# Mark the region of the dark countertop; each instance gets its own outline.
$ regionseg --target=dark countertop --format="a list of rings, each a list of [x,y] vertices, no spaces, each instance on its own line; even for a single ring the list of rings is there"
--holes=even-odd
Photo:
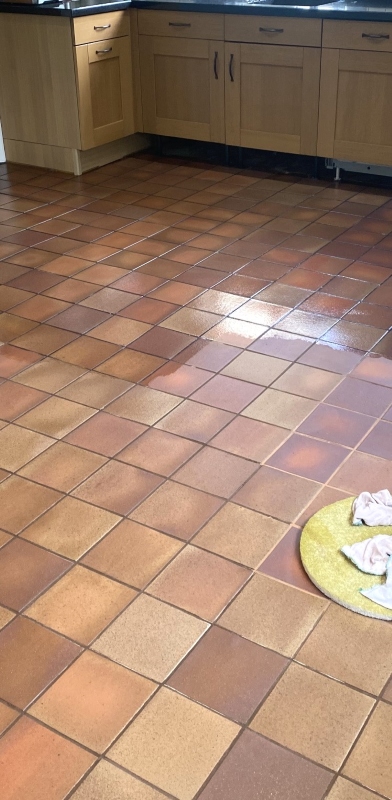
[[[318,5],[274,5],[265,0],[251,3],[247,0],[64,0],[64,2],[45,2],[41,0],[33,4],[4,3],[0,1],[0,12],[30,14],[65,16],[71,17],[82,16],[132,8],[203,12],[233,14],[247,14],[265,16],[281,16],[326,19],[343,19],[377,21],[392,21],[392,0],[380,5],[378,0],[354,0],[348,1],[344,0]]]

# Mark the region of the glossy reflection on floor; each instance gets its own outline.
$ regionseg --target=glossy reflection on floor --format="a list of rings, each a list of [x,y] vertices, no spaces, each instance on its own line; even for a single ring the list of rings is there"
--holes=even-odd
[[[392,249],[392,192],[276,176],[140,155],[78,177],[10,165],[0,167],[0,732],[1,800],[272,800],[373,800],[392,797],[390,746],[392,735],[392,629],[390,624],[352,614],[323,598],[303,573],[298,554],[301,525],[321,506],[362,491],[392,487]]]

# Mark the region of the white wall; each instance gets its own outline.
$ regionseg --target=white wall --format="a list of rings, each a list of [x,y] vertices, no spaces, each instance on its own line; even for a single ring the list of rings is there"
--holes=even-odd
[[[3,142],[1,126],[1,121],[0,123],[0,163],[6,162]]]

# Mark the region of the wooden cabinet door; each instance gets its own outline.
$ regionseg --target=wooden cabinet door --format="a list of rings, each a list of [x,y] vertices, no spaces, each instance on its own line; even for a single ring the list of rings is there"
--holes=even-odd
[[[76,65],[79,99],[79,110],[82,150],[98,146],[115,140],[135,132],[134,119],[132,80],[131,46],[129,36],[76,46]]]
[[[226,140],[228,144],[253,148],[316,155],[320,61],[320,48],[293,46],[227,43],[225,47],[226,61]]]
[[[318,155],[338,159],[387,165],[392,165],[392,53],[372,52],[338,49],[324,49],[322,59],[320,94],[320,106]]]
[[[149,133],[207,141],[224,142],[225,138],[224,115],[224,47],[223,42],[198,39],[164,37],[158,36],[139,36],[144,132]]]

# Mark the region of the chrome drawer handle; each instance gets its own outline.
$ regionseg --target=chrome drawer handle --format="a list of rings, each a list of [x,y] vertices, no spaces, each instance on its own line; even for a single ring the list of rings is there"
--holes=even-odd
[[[259,32],[275,33],[283,33],[284,31],[284,29],[272,28],[260,27],[259,30]]]
[[[229,69],[230,82],[234,82],[233,66],[234,60],[234,53],[230,54]]]
[[[98,26],[94,26],[94,30],[97,31],[105,30],[111,28],[111,24],[107,24],[107,25]]]
[[[214,56],[214,63],[213,67],[214,71],[214,76],[217,81],[218,79],[218,71],[217,67],[218,63],[218,51],[215,51]]]
[[[96,50],[96,54],[98,55],[105,54],[111,52],[113,48],[111,47],[106,49],[100,50]]]
[[[168,22],[169,26],[181,28],[184,27],[191,27],[191,23],[184,23]]]
[[[374,39],[378,39],[389,40],[390,36],[389,34],[372,34],[362,33],[362,38]]]

